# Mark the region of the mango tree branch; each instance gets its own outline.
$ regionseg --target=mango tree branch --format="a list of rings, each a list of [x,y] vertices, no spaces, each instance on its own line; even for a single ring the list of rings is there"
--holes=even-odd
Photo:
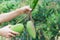
[[[33,21],[34,22],[33,18],[32,17],[32,12],[35,8],[39,0],[33,0],[33,1],[30,6],[32,9],[31,13],[29,13],[29,19]]]

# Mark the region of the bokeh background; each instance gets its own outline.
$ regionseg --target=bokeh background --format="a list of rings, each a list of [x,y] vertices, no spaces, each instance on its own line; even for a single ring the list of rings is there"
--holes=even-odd
[[[36,39],[34,39],[28,35],[27,30],[26,32],[26,28],[23,32],[22,35],[21,35],[18,37],[13,38],[10,40],[58,40],[59,39],[60,40],[59,38],[60,36],[60,0],[39,0],[39,1],[36,7],[32,13],[32,17],[34,20],[34,22],[36,30],[36,36],[37,34]],[[34,0],[0,0],[0,14],[5,13],[7,13],[21,7],[28,5],[30,5],[30,3]],[[0,25],[1,29],[2,27],[10,24],[14,24],[12,25],[19,23],[23,23],[25,25],[28,19],[28,15],[27,14],[23,14],[19,16],[18,16],[10,21],[9,22],[1,23]],[[1,37],[1,40],[5,40],[5,38]]]

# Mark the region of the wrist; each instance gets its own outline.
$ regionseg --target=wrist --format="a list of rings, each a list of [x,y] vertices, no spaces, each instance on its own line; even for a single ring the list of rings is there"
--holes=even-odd
[[[21,8],[20,9],[16,9],[16,12],[20,14],[23,14],[24,12]]]

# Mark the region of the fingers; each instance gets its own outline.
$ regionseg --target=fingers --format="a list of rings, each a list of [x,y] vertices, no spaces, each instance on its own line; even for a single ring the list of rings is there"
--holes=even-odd
[[[10,31],[6,36],[7,38],[14,37],[17,35],[19,35],[19,33],[12,31]]]
[[[26,6],[25,8],[26,10],[25,11],[29,12],[33,10],[29,7],[31,6]]]
[[[19,33],[17,32],[15,32],[11,30],[10,33],[11,33],[15,35],[19,35]]]
[[[29,7],[31,6],[25,6],[26,9],[30,11],[33,10]]]
[[[9,37],[15,37],[16,35],[9,33]]]
[[[33,10],[29,7],[31,6],[25,6],[21,8],[20,8],[23,12],[24,13],[29,13]]]
[[[10,25],[7,26],[0,29],[0,35],[8,38],[11,37],[16,37],[14,36],[19,35],[19,33],[11,30],[10,27]]]
[[[27,5],[27,9],[29,9],[31,11],[32,10],[29,5],[28,7]]]
[[[16,35],[9,33],[6,35],[6,38],[15,37]]]

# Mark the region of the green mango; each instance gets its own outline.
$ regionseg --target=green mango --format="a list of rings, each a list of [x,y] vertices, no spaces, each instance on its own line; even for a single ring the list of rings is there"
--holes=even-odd
[[[26,27],[28,32],[31,37],[35,39],[36,37],[36,33],[33,22],[32,21],[28,21]]]
[[[11,25],[11,28],[13,31],[21,33],[24,29],[24,25],[22,24],[17,24],[15,25]]]

